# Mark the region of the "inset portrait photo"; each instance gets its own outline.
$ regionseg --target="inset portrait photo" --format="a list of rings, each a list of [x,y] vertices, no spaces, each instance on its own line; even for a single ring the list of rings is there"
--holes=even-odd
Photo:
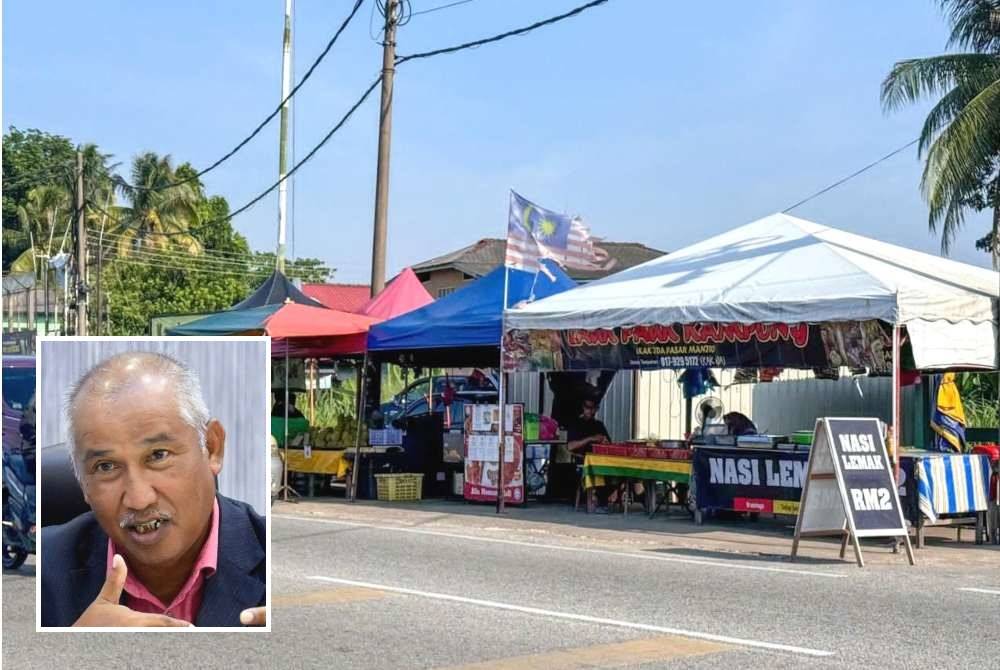
[[[269,520],[271,473],[268,436],[269,408],[270,342],[267,337],[172,338],[89,338],[43,337],[38,343],[37,438],[37,483],[39,516],[37,622],[39,630],[116,629],[241,629],[269,631]]]

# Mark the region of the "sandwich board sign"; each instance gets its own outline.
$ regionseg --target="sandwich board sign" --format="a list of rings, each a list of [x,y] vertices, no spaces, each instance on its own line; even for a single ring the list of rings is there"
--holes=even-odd
[[[865,537],[904,537],[909,564],[914,565],[913,554],[879,420],[874,418],[819,418],[816,423],[806,478],[804,483],[790,559],[795,558],[801,537],[838,535],[842,537],[841,554],[843,559],[848,540],[852,540],[858,566],[864,566],[859,539]]]

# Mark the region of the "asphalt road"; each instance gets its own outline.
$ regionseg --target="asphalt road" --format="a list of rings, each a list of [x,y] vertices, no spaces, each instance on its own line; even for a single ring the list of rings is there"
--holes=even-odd
[[[273,631],[269,633],[172,633],[157,635],[35,633],[33,565],[3,576],[3,661],[6,667],[273,668],[606,668],[616,667],[673,668],[994,667],[1000,655],[1000,552],[985,553],[986,561],[905,567],[901,561],[874,562],[863,570],[830,557],[791,563],[778,557],[701,552],[652,542],[639,530],[613,534],[540,532],[539,527],[506,520],[502,528],[487,515],[464,519],[445,513],[411,518],[390,507],[369,507],[361,517],[347,506],[333,505],[319,517],[304,518],[300,508],[280,505],[273,521]]]

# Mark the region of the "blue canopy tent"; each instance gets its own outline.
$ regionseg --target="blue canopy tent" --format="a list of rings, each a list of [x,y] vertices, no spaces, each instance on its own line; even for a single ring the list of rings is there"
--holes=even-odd
[[[376,361],[424,367],[498,367],[505,268],[501,266],[479,279],[421,308],[373,326],[368,332],[368,349],[370,357]],[[551,279],[543,273],[536,274],[512,269],[508,270],[508,308],[529,299],[541,299],[577,286],[557,265],[544,261],[555,279]]]

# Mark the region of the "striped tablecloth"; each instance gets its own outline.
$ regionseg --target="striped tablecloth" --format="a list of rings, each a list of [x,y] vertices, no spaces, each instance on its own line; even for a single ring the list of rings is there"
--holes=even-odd
[[[988,509],[988,488],[990,476],[990,463],[985,455],[974,454],[936,455],[922,455],[917,459],[916,466],[917,490],[920,510],[931,523],[936,523],[939,514],[959,514],[984,511]]]
[[[683,483],[689,483],[692,468],[690,460],[686,461],[651,458],[640,458],[606,455],[590,453],[585,455],[583,467],[584,488],[591,488],[604,485],[604,477],[614,477],[661,481],[671,481]]]

